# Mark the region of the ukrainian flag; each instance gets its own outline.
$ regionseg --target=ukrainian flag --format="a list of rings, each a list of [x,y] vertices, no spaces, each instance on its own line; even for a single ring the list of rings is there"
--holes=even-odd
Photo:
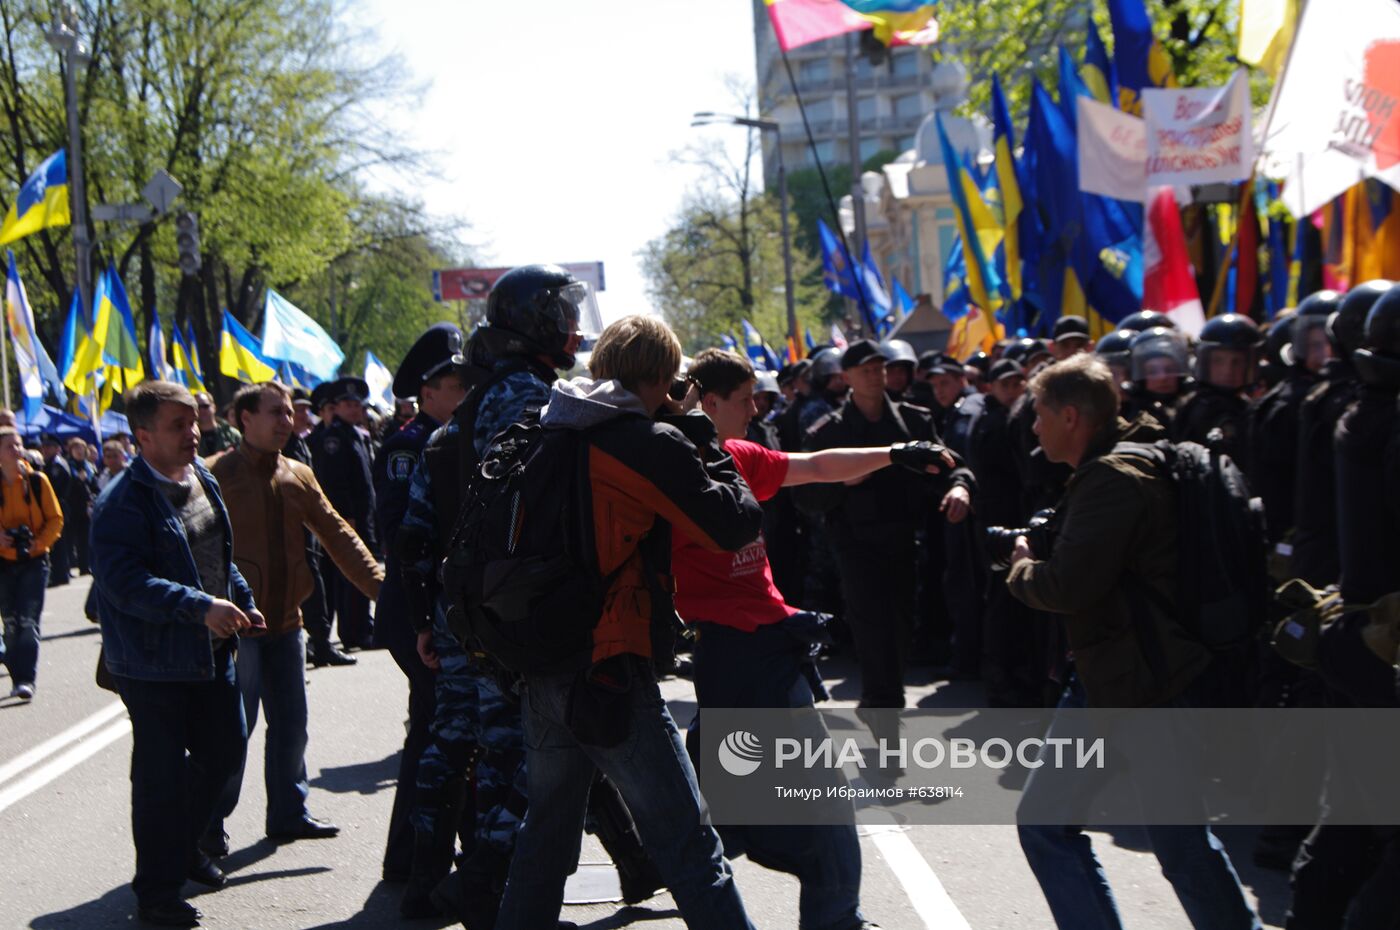
[[[40,164],[20,188],[17,199],[10,207],[0,228],[0,247],[47,227],[68,225],[70,221],[69,192],[65,150],[61,149]]]
[[[173,379],[195,393],[206,391],[195,360],[196,356],[179,325],[175,323],[172,327],[172,342],[171,351],[173,362]]]
[[[994,76],[992,94],[995,159],[994,166],[1003,209],[1004,249],[1006,274],[1012,300],[1019,300],[1022,296],[1022,268],[1019,227],[1023,204],[1019,167],[1014,156],[1015,142],[1012,123],[999,79]]]
[[[109,265],[106,274],[107,280],[106,293],[111,306],[103,349],[103,359],[108,369],[108,382],[116,392],[121,393],[126,387],[134,386],[145,379],[145,368],[141,351],[137,339],[133,315],[124,287],[113,265]]]
[[[263,356],[261,341],[237,321],[226,309],[223,314],[223,325],[220,347],[220,372],[243,383],[260,383],[275,380],[278,374],[277,363]]]
[[[104,369],[104,348],[112,313],[112,303],[107,293],[108,279],[105,273],[97,278],[94,299],[94,320],[89,327],[86,314],[80,312],[76,314],[76,334],[77,340],[71,363],[64,373],[64,384],[70,390],[79,394],[90,394],[92,390],[91,378]]]
[[[982,311],[988,331],[996,331],[994,312],[1000,305],[999,282],[995,278],[988,255],[993,255],[1003,236],[1001,224],[987,206],[975,181],[968,173],[955,153],[943,127],[941,117],[935,117],[959,234],[963,245],[966,268],[966,283],[972,303]]]
[[[1151,19],[1142,0],[1107,0],[1115,42],[1114,65],[1118,79],[1121,110],[1136,115],[1141,115],[1140,93],[1144,88],[1177,87],[1170,60],[1153,32]]]
[[[189,359],[192,364],[192,370],[199,381],[203,380],[202,358],[200,354],[192,318],[186,320],[185,344]]]

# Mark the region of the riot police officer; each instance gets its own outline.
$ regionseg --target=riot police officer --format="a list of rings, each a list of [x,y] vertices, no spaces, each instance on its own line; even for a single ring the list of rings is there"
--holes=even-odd
[[[890,357],[886,364],[887,376],[887,391],[895,401],[911,400],[909,392],[914,383],[915,369],[919,360],[913,349],[907,341],[900,339],[890,339],[881,343]]]
[[[384,875],[410,879],[401,907],[406,916],[425,916],[433,913],[427,898],[433,886],[448,873],[465,791],[444,790],[430,800],[418,791],[420,761],[428,744],[437,702],[435,676],[418,655],[416,635],[405,603],[397,536],[408,503],[410,479],[431,433],[447,420],[467,393],[463,378],[452,362],[462,349],[462,332],[452,323],[439,323],[423,333],[405,355],[394,377],[392,388],[395,397],[418,399],[418,412],[403,427],[387,437],[373,463],[378,523],[384,535],[386,554],[386,579],[376,606],[375,642],[388,649],[409,682],[409,723],[401,758],[384,859]],[[422,828],[414,823],[424,806],[430,808]],[[434,830],[434,817],[438,815],[447,829]]]
[[[1341,573],[1338,553],[1335,462],[1333,440],[1339,420],[1356,396],[1359,384],[1353,361],[1354,352],[1363,347],[1365,322],[1372,305],[1393,286],[1393,281],[1379,280],[1360,284],[1348,292],[1326,324],[1335,355],[1324,364],[1321,381],[1302,402],[1299,413],[1297,473],[1294,495],[1295,534],[1292,543],[1292,574],[1319,589],[1338,582]]]
[[[1361,383],[1357,398],[1351,403],[1338,425],[1335,436],[1338,529],[1342,595],[1346,604],[1368,604],[1400,588],[1400,538],[1393,530],[1400,522],[1400,476],[1395,472],[1398,464],[1396,430],[1400,422],[1396,399],[1400,396],[1400,285],[1393,286],[1375,301],[1366,318],[1363,347],[1352,354]]]
[[[1400,539],[1393,530],[1400,519],[1400,373],[1400,285],[1393,285],[1375,300],[1366,316],[1362,347],[1352,353],[1361,386],[1339,423],[1335,435],[1336,493],[1342,598],[1347,605],[1364,606],[1400,589]],[[1357,914],[1372,918],[1367,925],[1393,925],[1396,882],[1400,882],[1400,834],[1394,826],[1328,824],[1324,804],[1323,817],[1295,858],[1291,882],[1294,894],[1287,920],[1291,928],[1338,927]],[[1328,685],[1331,703],[1396,708],[1394,668],[1363,646],[1362,629],[1369,619],[1364,612],[1344,616],[1324,629],[1318,651],[1318,668]],[[1327,793],[1351,791],[1347,778],[1348,767],[1364,761],[1330,758]]]
[[[1202,329],[1197,347],[1196,374],[1197,390],[1180,407],[1172,425],[1172,438],[1176,441],[1192,441],[1229,455],[1251,477],[1248,459],[1247,428],[1248,401],[1245,392],[1254,381],[1260,347],[1264,339],[1256,324],[1250,318],[1237,314],[1226,314],[1210,319]]]
[[[969,471],[961,466],[950,475],[933,478],[888,469],[851,486],[822,484],[793,488],[799,506],[828,516],[827,530],[836,551],[847,614],[861,669],[861,708],[898,708],[904,706],[904,663],[915,602],[914,538],[933,495],[939,494],[941,508],[950,520],[961,521],[969,511],[974,482]],[[840,447],[861,447],[919,440],[940,441],[929,411],[890,400],[885,391],[885,351],[872,340],[858,340],[842,354],[840,364],[852,384],[852,397],[809,429],[805,445],[809,451]]]
[[[803,434],[800,424],[804,408],[811,400],[810,370],[812,366],[811,359],[801,359],[781,371],[777,378],[787,400],[787,406],[777,420],[778,437],[781,450],[787,452],[797,452],[801,450]],[[800,602],[788,594],[790,602]]]
[[[372,458],[366,437],[359,428],[364,418],[364,404],[370,394],[367,383],[359,377],[343,377],[325,386],[322,396],[329,418],[311,446],[315,474],[331,503],[372,552],[377,548],[374,530],[375,495],[371,474]],[[327,560],[323,560],[323,571],[329,576],[328,595],[334,603],[341,643],[348,648],[371,646],[372,632],[368,599],[344,578]]]
[[[833,346],[819,350],[812,358],[812,365],[808,373],[811,389],[810,399],[798,415],[798,426],[805,440],[806,434],[815,423],[839,407],[847,397],[848,387],[842,366],[842,352]]]
[[[1295,313],[1275,323],[1271,329],[1284,328],[1288,338],[1279,353],[1283,376],[1249,410],[1251,458],[1254,470],[1251,487],[1263,501],[1269,544],[1277,547],[1294,526],[1294,497],[1299,449],[1299,413],[1304,398],[1320,381],[1322,368],[1332,355],[1326,329],[1328,319],[1339,309],[1343,295],[1328,290],[1311,294],[1300,303]],[[1291,554],[1290,546],[1279,552],[1284,556]]]
[[[1129,345],[1129,382],[1126,388],[1120,388],[1122,396],[1121,415],[1131,423],[1142,413],[1150,415],[1165,429],[1169,430],[1177,407],[1186,391],[1188,365],[1186,340],[1178,331],[1164,327],[1154,327],[1132,335]]]
[[[1114,377],[1114,384],[1122,401],[1125,391],[1125,386],[1131,379],[1131,344],[1135,331],[1119,328],[1101,337],[1095,346],[1094,353],[1108,365]]]

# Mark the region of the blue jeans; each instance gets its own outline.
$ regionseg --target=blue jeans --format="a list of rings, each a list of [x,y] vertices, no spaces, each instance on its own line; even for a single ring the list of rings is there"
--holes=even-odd
[[[237,677],[249,734],[256,727],[260,701],[267,720],[267,733],[265,741],[264,775],[267,798],[266,830],[269,834],[294,830],[306,813],[305,804],[309,789],[305,758],[308,716],[305,683],[305,648],[302,629],[286,633],[241,639],[238,646]],[[224,819],[232,813],[238,803],[247,758],[229,778],[221,797],[215,818],[209,828],[211,833],[221,833]]]
[[[695,773],[647,662],[631,659],[632,683],[613,710],[628,717],[629,735],[614,747],[579,744],[566,723],[576,676],[531,676],[526,679],[522,706],[530,803],[520,832],[497,922],[496,930],[535,930],[556,925],[567,876],[577,865],[589,789],[598,769],[613,781],[634,817],[643,842],[691,930],[753,930],[698,789]]]
[[[9,671],[14,685],[35,683],[39,650],[40,620],[49,572],[48,560],[42,557],[22,562],[0,561],[0,617],[3,617],[4,646],[0,653]]]
[[[1150,845],[1195,930],[1260,930],[1262,925],[1250,906],[1226,850],[1207,825],[1145,826]],[[1123,926],[1110,885],[1087,834],[1078,826],[1020,824],[1017,831],[1026,860],[1041,886],[1057,926],[1063,930],[1121,930]],[[1021,810],[1083,810],[1104,784],[1084,771],[1046,766],[1033,770],[1022,795]],[[1086,707],[1085,694],[1075,681],[1064,693],[1057,707],[1074,709]],[[1053,720],[1046,737],[1057,732]],[[1188,706],[1184,698],[1172,703]]]
[[[207,682],[148,681],[114,676],[132,722],[133,742],[131,770],[133,838],[136,850],[136,873],[132,885],[140,906],[149,907],[175,900],[196,856],[196,840],[208,824],[231,774],[240,768],[245,753],[247,732],[230,645],[226,644],[214,652],[214,680]]]
[[[859,906],[862,860],[852,807],[850,824],[720,826],[718,830],[730,856],[745,854],[756,864],[797,876],[801,884],[798,926],[804,930],[846,930],[859,927],[863,919]],[[792,636],[785,623],[769,624],[751,633],[702,621],[694,651],[694,682],[699,708],[813,708],[814,694],[803,667],[811,662],[809,644]],[[805,735],[817,742],[830,735],[816,716],[807,723],[814,731]],[[698,750],[698,716],[687,741]]]

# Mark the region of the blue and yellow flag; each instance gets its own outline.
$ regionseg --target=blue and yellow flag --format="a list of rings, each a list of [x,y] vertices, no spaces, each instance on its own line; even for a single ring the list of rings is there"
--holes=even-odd
[[[40,164],[20,188],[17,199],[10,207],[0,228],[0,245],[4,245],[47,227],[68,225],[70,221],[69,190],[65,150],[61,149]]]
[[[823,220],[818,218],[818,230],[823,262],[823,282],[828,289],[838,295],[859,300],[861,295],[847,250],[844,244]]]
[[[1092,97],[1097,101],[1119,107],[1119,90],[1116,70],[1094,22],[1090,19],[1087,29],[1087,39],[1085,55],[1080,74]]]
[[[220,347],[220,372],[243,383],[260,383],[275,380],[278,374],[277,362],[263,356],[261,341],[250,332],[225,309],[223,316],[223,324]]]
[[[128,387],[134,386],[145,378],[145,367],[137,339],[135,324],[125,289],[113,264],[109,266],[106,272],[107,283],[106,288],[107,298],[111,305],[111,312],[107,315],[108,327],[103,346],[103,359],[108,371],[108,382],[114,391],[121,393]]]
[[[1006,279],[1011,298],[1016,301],[1022,297],[1022,261],[1020,241],[1020,224],[1023,205],[1020,169],[1015,157],[1015,141],[1012,123],[999,79],[993,76],[992,103],[994,136],[995,172],[1002,203]]]
[[[172,379],[184,386],[193,393],[206,392],[206,388],[198,371],[197,358],[180,326],[176,322],[172,327],[172,337],[171,354],[173,362]]]
[[[112,303],[107,293],[108,279],[105,273],[97,277],[93,303],[93,316],[90,320],[86,313],[79,313],[78,320],[77,342],[69,365],[64,373],[64,385],[75,393],[87,395],[93,392],[95,376],[105,368],[104,349],[113,310]]]
[[[964,167],[962,161],[954,151],[939,116],[935,118],[958,230],[962,241],[966,271],[966,280],[971,300],[984,314],[988,330],[996,330],[994,312],[1002,303],[990,258],[994,254],[1002,236],[1001,225],[983,200],[980,188]]]
[[[192,368],[199,381],[203,381],[204,377],[202,365],[202,356],[198,347],[195,328],[192,319],[187,319],[185,333],[185,345]]]
[[[1144,0],[1107,0],[1115,43],[1114,63],[1119,85],[1120,108],[1125,112],[1141,115],[1140,92],[1146,88],[1173,87],[1177,86],[1170,62],[1163,48],[1154,35],[1151,21],[1144,4]]]

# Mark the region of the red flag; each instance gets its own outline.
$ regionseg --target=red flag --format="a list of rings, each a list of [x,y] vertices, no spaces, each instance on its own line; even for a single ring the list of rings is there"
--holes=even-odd
[[[1237,234],[1236,253],[1236,279],[1234,312],[1249,317],[1254,304],[1259,282],[1259,249],[1260,231],[1255,203],[1253,181],[1245,185],[1243,196],[1243,208],[1240,212]]]
[[[1159,310],[1171,317],[1182,331],[1197,336],[1204,323],[1204,312],[1196,282],[1188,257],[1182,224],[1172,188],[1162,187],[1152,197],[1148,212],[1143,249],[1145,270],[1144,275],[1143,308]]]
[[[839,0],[765,0],[766,8],[780,47],[784,51],[849,32],[871,29],[873,23]]]

